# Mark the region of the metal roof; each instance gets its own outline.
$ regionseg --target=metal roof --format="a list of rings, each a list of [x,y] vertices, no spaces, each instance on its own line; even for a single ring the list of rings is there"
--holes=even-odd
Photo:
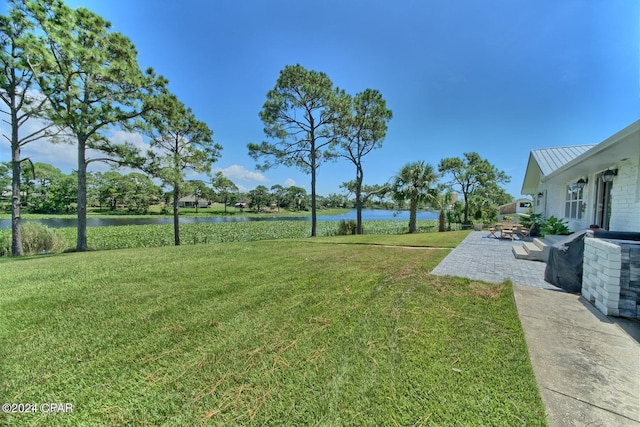
[[[590,144],[588,145],[582,145],[574,146],[539,149],[532,150],[531,154],[534,158],[540,169],[542,176],[547,176],[590,149],[596,146],[596,144]]]
[[[594,144],[532,150],[529,157],[522,188],[522,194],[537,194],[541,183],[563,183],[603,171],[607,168],[614,168],[619,164],[631,158],[638,158],[640,154],[640,119],[598,144]]]

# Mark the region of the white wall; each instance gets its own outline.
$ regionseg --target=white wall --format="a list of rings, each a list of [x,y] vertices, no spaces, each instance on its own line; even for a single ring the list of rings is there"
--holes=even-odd
[[[618,170],[618,174],[614,179],[612,190],[612,211],[609,229],[613,231],[640,231],[640,157],[621,162],[610,168]],[[575,232],[585,229],[591,224],[595,222],[594,211],[595,181],[598,172],[588,176],[589,181],[583,192],[583,200],[587,203],[581,219],[569,219],[564,217],[567,186],[574,181],[561,184],[542,184],[538,191],[545,193],[538,204],[537,195],[534,199],[534,212],[542,214],[543,218],[548,218],[552,216],[562,219],[567,223],[570,230]]]
[[[614,179],[612,190],[612,213],[610,223],[610,230],[621,231],[640,231],[640,158],[625,160],[617,166],[618,170],[618,174]]]

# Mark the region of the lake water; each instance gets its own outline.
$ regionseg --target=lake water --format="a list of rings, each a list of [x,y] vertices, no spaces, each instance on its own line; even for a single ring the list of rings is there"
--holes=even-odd
[[[311,221],[311,216],[299,217],[281,217],[264,215],[264,217],[180,217],[180,224],[235,222],[264,221]],[[88,218],[86,224],[90,227],[155,224],[173,224],[173,217],[162,217],[122,218],[115,216],[107,218]],[[403,211],[364,209],[362,213],[363,221],[380,220],[409,220],[409,211]],[[53,228],[76,227],[78,221],[74,218],[67,218],[63,219],[23,219],[22,222],[37,222]],[[326,216],[318,214],[318,221],[356,220],[356,210],[354,209],[344,214]],[[420,220],[430,220],[437,219],[438,214],[434,212],[419,211],[416,216]],[[11,219],[0,219],[0,229],[9,229],[11,225]]]

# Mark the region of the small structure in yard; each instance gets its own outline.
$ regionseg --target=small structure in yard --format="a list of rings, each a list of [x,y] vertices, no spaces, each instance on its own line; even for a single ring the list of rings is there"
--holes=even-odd
[[[499,206],[499,215],[512,215],[516,214],[527,213],[532,205],[532,199],[519,199],[513,202]]]

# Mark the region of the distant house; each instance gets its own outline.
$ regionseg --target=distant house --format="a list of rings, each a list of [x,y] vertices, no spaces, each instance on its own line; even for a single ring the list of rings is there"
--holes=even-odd
[[[531,151],[522,187],[522,194],[532,195],[534,199],[534,213],[541,213],[543,217],[554,216],[567,221],[571,230],[576,231],[595,225],[603,229],[621,231],[640,231],[640,119],[599,144],[539,149]]]
[[[197,208],[207,208],[210,206],[210,202],[208,200],[200,198],[196,200],[196,198],[193,194],[189,196],[186,196],[179,199],[178,204],[179,207],[191,208],[195,208],[197,203]]]
[[[519,199],[515,201],[504,205],[499,206],[499,215],[512,215],[522,213],[527,213],[532,205],[532,199]]]

